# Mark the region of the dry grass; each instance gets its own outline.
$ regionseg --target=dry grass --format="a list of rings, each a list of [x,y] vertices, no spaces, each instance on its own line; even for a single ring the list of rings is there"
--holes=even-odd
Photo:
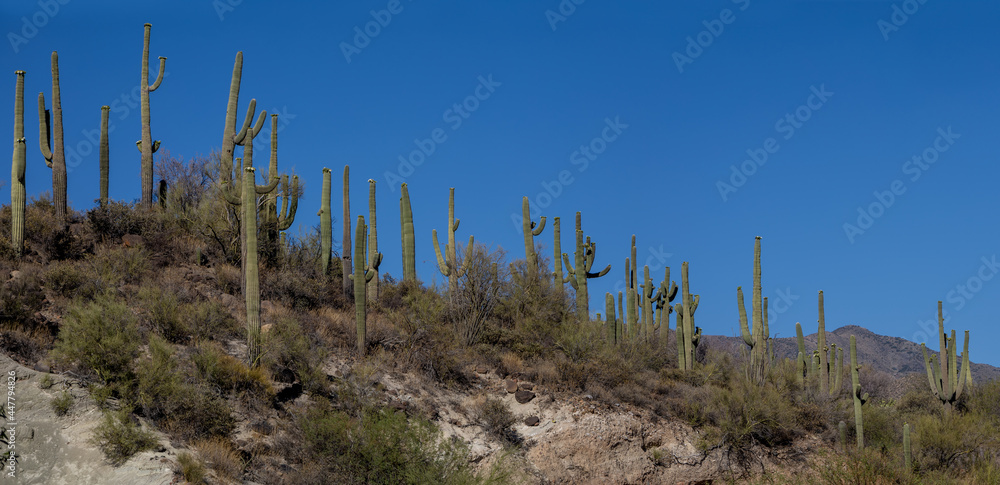
[[[204,462],[221,478],[236,481],[241,477],[244,469],[244,464],[239,454],[234,449],[231,442],[227,439],[219,437],[196,441],[194,447]]]

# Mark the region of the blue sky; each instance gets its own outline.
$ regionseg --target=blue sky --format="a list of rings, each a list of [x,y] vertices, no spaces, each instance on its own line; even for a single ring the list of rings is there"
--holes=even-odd
[[[972,330],[972,360],[1000,365],[1000,356],[981,343],[1000,338],[999,228],[988,216],[1000,203],[996,190],[1000,92],[997,87],[1000,5],[985,1],[750,1],[612,2],[608,0],[424,2],[418,0],[311,3],[224,0],[189,2],[96,2],[44,0],[0,3],[1,60],[7,72],[2,89],[13,93],[15,69],[26,70],[29,195],[50,189],[51,177],[37,149],[35,93],[50,93],[49,54],[59,50],[66,142],[80,157],[70,154],[69,199],[76,210],[90,208],[98,195],[96,137],[101,105],[111,104],[111,197],[130,201],[139,197],[139,112],[132,95],[139,82],[143,22],[153,23],[150,57],[167,56],[167,77],[151,98],[153,137],[175,156],[206,154],[219,147],[235,52],[245,52],[240,111],[255,97],[259,107],[281,114],[280,167],[301,174],[306,186],[293,233],[316,225],[322,166],[334,169],[334,201],[338,201],[343,164],[351,164],[353,212],[367,214],[367,178],[378,180],[379,233],[385,271],[399,275],[398,182],[409,183],[417,233],[418,276],[427,283],[443,281],[435,266],[430,229],[445,229],[449,187],[456,187],[456,215],[463,221],[456,237],[504,247],[512,258],[523,257],[522,235],[510,216],[520,214],[521,196],[530,196],[538,214],[563,218],[563,251],[571,252],[573,214],[582,210],[585,231],[598,245],[595,267],[612,264],[610,275],[591,281],[592,311],[603,311],[603,293],[621,286],[632,233],[656,280],[667,264],[678,281],[681,261],[690,261],[692,290],[703,298],[695,318],[707,334],[738,334],[735,289],[752,285],[753,236],[763,236],[763,287],[772,304],[771,330],[779,336],[793,336],[796,321],[815,331],[817,290],[825,291],[828,328],[856,323],[879,333],[920,341],[929,337],[936,349],[936,301],[943,300],[951,328]],[[551,258],[552,231],[548,227],[537,239]],[[0,118],[0,131],[12,132],[10,115]],[[420,164],[400,167],[400,156]]]

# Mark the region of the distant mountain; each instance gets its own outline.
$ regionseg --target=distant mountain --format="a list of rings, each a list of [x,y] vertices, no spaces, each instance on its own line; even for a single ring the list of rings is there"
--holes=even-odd
[[[849,359],[849,337],[853,334],[856,338],[858,361],[884,371],[899,378],[914,373],[926,374],[925,367],[920,345],[902,338],[876,334],[860,326],[849,325],[827,332],[827,345],[836,345],[838,349],[843,348],[845,359]],[[745,346],[741,337],[707,335],[702,338],[712,348],[736,350]],[[780,358],[788,357],[794,359],[798,351],[796,337],[772,339],[776,355]],[[1000,377],[1000,369],[991,365],[972,362],[973,382],[983,382]],[[807,350],[812,351],[817,347],[817,333],[803,336]],[[963,337],[959,335],[960,346]]]

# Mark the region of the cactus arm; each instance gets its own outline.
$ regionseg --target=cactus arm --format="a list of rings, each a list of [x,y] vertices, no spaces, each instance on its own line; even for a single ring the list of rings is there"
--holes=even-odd
[[[970,363],[968,355],[969,331],[966,329],[965,334],[963,348],[962,367],[955,391],[955,401],[960,398],[966,383],[967,371],[969,367]],[[956,373],[958,369],[956,365]]]
[[[434,250],[436,255],[438,265],[441,272],[445,277],[449,277],[451,273],[450,268],[441,251],[436,230],[437,229],[432,229],[433,243]]]
[[[742,337],[746,345],[752,348],[755,343],[748,326],[748,322],[743,293],[741,287],[738,287],[737,291],[737,295],[740,329]]]
[[[160,56],[158,61],[160,62],[158,75],[154,83],[148,88],[148,92],[154,92],[160,85],[164,76],[166,57]]]
[[[277,230],[284,231],[288,229],[294,221],[297,208],[299,189],[299,179],[297,175],[293,175],[290,192],[287,190],[283,191],[281,211],[281,215],[279,218]],[[287,176],[283,176],[283,181],[287,181]],[[286,213],[286,202],[289,204]]]
[[[234,137],[233,141],[237,145],[242,145],[253,120],[256,104],[256,99],[251,99],[245,119],[241,129]]]
[[[271,180],[268,184],[264,185],[255,185],[255,192],[258,194],[266,194],[272,192],[277,186],[280,180],[276,178]]]
[[[567,275],[575,275],[576,274],[574,266],[571,263],[569,257],[567,253],[563,253],[562,256],[566,270]],[[569,281],[570,278],[567,276],[566,281]]]
[[[52,169],[52,161],[53,155],[51,150],[50,127],[50,111],[45,108],[45,102],[44,93],[39,93],[38,100],[39,124],[39,147],[47,166]]]
[[[474,243],[474,236],[470,234],[468,245],[465,252],[465,257],[458,269],[457,277],[463,277],[467,270],[470,263],[472,254],[472,250]]]
[[[546,222],[546,216],[540,216],[538,224],[532,223],[533,228],[531,232],[533,236],[539,236],[543,232]]]

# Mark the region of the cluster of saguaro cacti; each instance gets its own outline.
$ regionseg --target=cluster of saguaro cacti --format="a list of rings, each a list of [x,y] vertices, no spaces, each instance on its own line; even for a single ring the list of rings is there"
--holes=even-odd
[[[859,377],[859,373],[860,367],[857,362],[856,339],[854,335],[850,335],[850,355],[851,365],[852,393],[854,405],[857,446],[859,450],[864,448],[863,416],[862,407],[868,400],[870,396],[866,393],[862,394]]]
[[[53,201],[57,221],[65,223],[67,215],[67,176],[64,151],[63,124],[59,78],[58,56],[57,52],[53,50],[51,57],[52,89],[52,107],[51,112],[45,108],[45,99],[43,93],[39,93],[38,99],[39,125],[39,141],[40,149],[47,166],[52,170],[53,184]]]
[[[141,139],[137,144],[141,154],[141,181],[142,195],[141,202],[142,206],[148,209],[152,209],[153,175],[153,153],[158,149],[160,142],[152,140],[150,122],[149,94],[157,89],[160,85],[164,75],[166,57],[159,57],[159,72],[153,84],[149,85],[149,47],[151,24],[147,23],[144,26],[144,33],[140,87],[141,133]]]
[[[277,258],[280,241],[279,233],[288,229],[294,221],[300,193],[298,175],[293,175],[290,185],[287,175],[278,173],[277,153],[278,143],[278,114],[271,114],[270,159],[268,174],[270,181],[280,180],[280,192],[282,200],[280,208],[277,203],[278,191],[273,191],[265,195],[262,223],[262,245],[265,251],[265,258],[269,264],[274,264]]]
[[[538,223],[531,221],[530,212],[530,206],[528,197],[524,196],[522,200],[522,230],[524,238],[527,268],[528,275],[533,278],[537,275],[538,260],[534,245],[534,236],[539,236],[544,229],[546,221],[546,216],[541,216]]]
[[[26,141],[24,133],[24,79],[25,71],[16,70],[15,105],[14,138],[12,161],[11,188],[11,203],[12,217],[11,240],[12,248],[16,256],[21,257],[24,246],[24,223],[26,198],[25,179],[26,157]]]
[[[417,281],[416,276],[415,253],[415,237],[413,221],[413,214],[408,191],[408,187],[406,183],[401,183],[400,209],[402,254],[403,278],[404,282],[415,284]]]
[[[610,264],[598,273],[591,272],[596,254],[596,243],[592,243],[589,236],[584,239],[582,228],[581,212],[576,212],[576,249],[574,255],[574,263],[570,262],[568,254],[563,253],[562,257],[566,266],[566,278],[576,291],[576,309],[578,320],[582,322],[589,321],[589,307],[587,283],[588,279],[600,277],[605,275],[612,269]]]
[[[379,294],[379,268],[382,258],[382,253],[378,253],[376,214],[376,181],[373,179],[369,179],[369,213],[370,229],[368,232],[368,251],[369,255],[367,261],[368,266],[374,274],[373,278],[369,281],[366,293],[368,299],[372,301],[377,301]]]
[[[354,252],[354,263],[353,272],[348,279],[353,282],[357,333],[357,348],[359,355],[364,355],[366,347],[366,285],[375,277],[375,272],[371,267],[366,265],[366,240],[367,226],[363,215],[358,215],[355,238],[356,242]],[[381,254],[376,258],[381,261]]]
[[[757,382],[763,382],[770,365],[770,356],[768,352],[769,340],[769,331],[767,321],[767,310],[766,303],[762,299],[760,258],[761,246],[761,239],[758,235],[755,240],[753,271],[752,308],[752,322],[753,328],[749,328],[742,289],[738,286],[737,293],[741,332],[744,342],[750,349],[750,356],[751,378]]]
[[[820,392],[834,396],[838,394],[842,387],[843,366],[845,362],[842,348],[838,350],[835,344],[827,347],[826,342],[824,296],[823,290],[818,292],[818,317],[817,350],[811,354],[807,354],[801,325],[796,322],[796,333],[798,348],[798,354],[796,360],[796,376],[799,383],[804,385],[807,377],[810,382],[817,379]]]
[[[100,173],[99,190],[99,203],[101,207],[106,207],[109,199],[108,191],[109,177],[109,167],[110,163],[109,156],[109,151],[108,128],[110,107],[106,105],[102,106],[99,152],[99,169]]]
[[[332,251],[332,224],[331,201],[331,169],[324,167],[322,173],[321,207],[317,214],[320,218],[320,235],[321,249],[320,268],[322,276],[328,274]]]
[[[688,262],[683,262],[681,271],[682,281],[681,289],[682,293],[682,302],[675,305],[675,310],[678,316],[676,335],[678,356],[678,367],[683,370],[693,370],[696,350],[702,334],[702,329],[694,324],[694,315],[700,300],[700,296],[691,294],[689,289],[688,268]]]
[[[446,244],[444,253],[442,253],[439,243],[436,229],[432,230],[433,244],[440,272],[449,279],[449,296],[453,302],[458,292],[458,281],[466,272],[469,262],[469,258],[472,253],[471,249],[474,243],[474,236],[470,235],[465,254],[465,259],[461,265],[458,263],[455,235],[461,221],[455,218],[454,196],[455,188],[450,188],[448,211],[448,224],[447,228],[448,240]]]
[[[947,410],[951,410],[954,404],[960,397],[964,389],[967,379],[971,379],[971,370],[968,352],[969,338],[969,330],[965,331],[964,343],[962,357],[962,368],[959,372],[957,356],[957,342],[955,329],[951,330],[950,338],[945,332],[942,302],[938,300],[938,309],[940,357],[937,363],[933,354],[928,355],[925,344],[921,344],[929,384],[934,395],[940,400]]]

